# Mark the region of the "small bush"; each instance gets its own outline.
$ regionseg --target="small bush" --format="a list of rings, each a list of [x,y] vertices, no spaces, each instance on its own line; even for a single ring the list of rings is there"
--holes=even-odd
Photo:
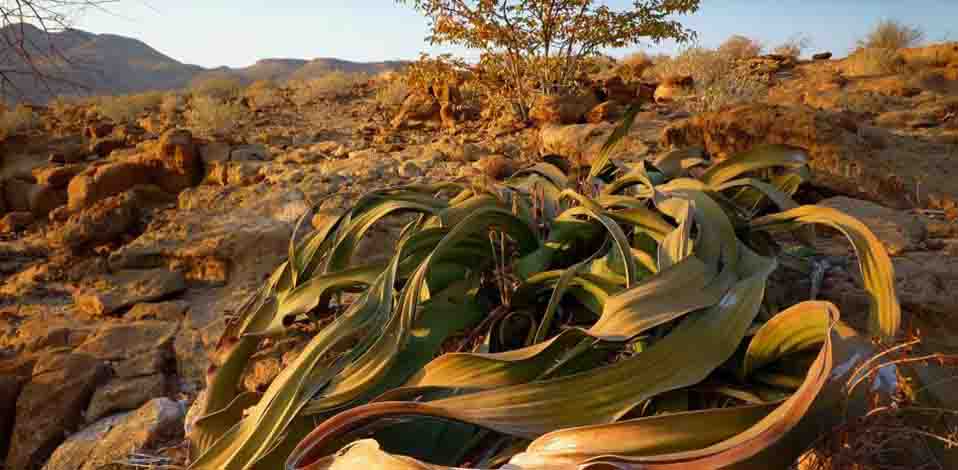
[[[280,106],[285,102],[282,91],[276,83],[270,80],[258,80],[250,85],[243,93],[250,101],[255,108],[260,109]]]
[[[703,87],[697,87],[697,98],[689,103],[690,110],[698,112],[714,111],[733,105],[759,101],[768,95],[768,85],[752,77],[742,73],[732,73]]]
[[[193,97],[187,116],[188,121],[193,129],[209,135],[223,135],[227,134],[236,128],[243,113],[243,108],[240,104],[226,102],[208,95],[201,95]]]
[[[904,61],[896,50],[885,48],[864,48],[857,51],[846,59],[845,64],[846,74],[850,76],[869,76],[899,73],[904,69]]]
[[[706,86],[730,74],[736,65],[729,55],[717,51],[699,47],[692,47],[684,50],[677,56],[673,58],[660,58],[655,65],[646,71],[645,76],[661,81],[668,77],[685,76],[691,76],[697,85]]]
[[[645,71],[654,65],[653,60],[646,54],[642,52],[636,52],[625,57],[621,62],[621,66],[619,72],[624,79],[631,80],[636,79],[641,77]]]
[[[184,97],[178,93],[172,91],[165,94],[162,99],[160,106],[160,111],[168,115],[172,115],[179,111],[185,103]]]
[[[40,126],[40,119],[32,109],[22,105],[18,105],[13,109],[9,109],[0,113],[0,130],[5,135],[9,135],[34,129]]]
[[[763,46],[758,41],[739,35],[734,35],[729,38],[718,48],[718,52],[725,55],[733,60],[737,60],[748,59],[756,57],[761,53]]]
[[[100,115],[108,118],[116,123],[134,122],[140,115],[149,110],[158,109],[162,103],[163,97],[163,93],[159,92],[148,92],[140,94],[119,96],[106,96],[99,99],[96,107]]]
[[[352,88],[357,85],[365,82],[369,80],[368,75],[359,73],[348,73],[337,70],[326,73],[318,78],[308,80],[293,84],[295,100],[297,104],[304,105],[322,98],[339,98],[347,96],[352,93]]]
[[[222,100],[226,100],[238,97],[243,86],[241,82],[238,78],[227,76],[210,76],[197,78],[191,83],[190,90],[194,96],[206,96]]]
[[[925,36],[923,31],[918,27],[907,25],[896,20],[883,20],[877,24],[875,28],[863,39],[859,41],[858,45],[862,48],[879,48],[895,50],[908,47],[912,47],[922,42]]]
[[[398,77],[386,82],[377,90],[376,97],[377,103],[384,108],[389,109],[399,108],[408,95],[410,91],[409,87],[402,77]]]
[[[797,59],[805,49],[811,46],[811,39],[804,35],[799,34],[791,37],[787,41],[773,49],[774,54],[780,55]]]

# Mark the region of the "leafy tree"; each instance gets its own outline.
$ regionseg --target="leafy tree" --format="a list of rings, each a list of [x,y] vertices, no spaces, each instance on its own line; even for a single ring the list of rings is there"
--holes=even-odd
[[[453,44],[483,51],[483,63],[505,86],[500,88],[509,93],[511,101],[523,111],[528,110],[533,90],[547,95],[566,92],[574,87],[583,59],[597,55],[605,48],[619,48],[637,44],[643,40],[659,42],[668,38],[683,42],[693,39],[694,33],[673,19],[673,15],[691,13],[698,9],[700,0],[635,0],[630,9],[618,10],[594,0],[396,0],[402,3],[410,4],[430,18],[431,35],[427,38],[434,44]]]

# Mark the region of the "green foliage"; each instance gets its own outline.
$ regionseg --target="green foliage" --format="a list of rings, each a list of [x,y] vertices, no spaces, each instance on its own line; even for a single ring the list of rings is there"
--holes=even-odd
[[[218,345],[200,418],[191,437],[196,469],[322,468],[435,468],[416,461],[391,456],[369,441],[347,447],[346,454],[334,455],[359,436],[373,436],[387,450],[448,466],[494,467],[509,460],[517,469],[574,468],[586,462],[621,468],[723,468],[750,462],[745,468],[785,468],[834,421],[845,380],[856,376],[854,361],[866,357],[869,344],[840,322],[835,307],[825,302],[803,302],[780,311],[764,297],[781,248],[767,232],[792,231],[807,237],[807,224],[825,224],[843,232],[855,248],[871,302],[872,334],[885,339],[897,335],[900,317],[891,262],[877,238],[861,223],[832,209],[799,205],[790,198],[807,172],[807,158],[800,149],[770,144],[710,166],[696,180],[690,171],[709,162],[678,151],[649,163],[627,164],[600,157],[589,175],[567,175],[547,162],[527,168],[503,183],[414,185],[374,191],[303,239],[290,241],[289,257],[228,325]],[[262,339],[280,337],[295,323],[313,324],[318,332],[261,396],[238,391],[238,383]],[[360,250],[362,239],[377,225],[397,216],[405,223],[396,244],[375,247],[392,255],[387,262],[371,262]],[[607,156],[635,118],[635,109],[602,150]],[[347,292],[356,294],[348,305],[337,305],[332,299]]]

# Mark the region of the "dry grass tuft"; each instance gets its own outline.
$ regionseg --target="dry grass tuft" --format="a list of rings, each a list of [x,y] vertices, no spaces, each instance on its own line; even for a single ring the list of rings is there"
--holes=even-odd
[[[849,76],[855,77],[883,75],[901,73],[904,69],[905,64],[903,59],[897,51],[893,49],[883,48],[864,48],[858,50],[846,59],[844,63],[845,73]]]
[[[912,47],[921,43],[926,35],[919,27],[907,25],[897,20],[883,20],[877,24],[875,28],[863,39],[858,42],[859,48],[878,48],[896,50],[903,48]]]
[[[0,131],[5,135],[9,135],[27,131],[39,127],[40,123],[40,119],[32,109],[22,105],[18,105],[13,109],[9,109],[0,113]]]
[[[245,109],[239,104],[223,101],[205,94],[193,98],[190,103],[191,107],[187,114],[187,118],[191,128],[204,134],[224,136],[236,129]]]
[[[870,408],[863,418],[848,422],[822,436],[817,445],[802,457],[795,468],[801,470],[942,470],[953,468],[942,457],[953,460],[958,442],[958,410],[945,408],[928,402],[932,400],[930,390],[944,391],[952,388],[942,382],[953,382],[958,378],[955,374],[958,364],[955,356],[937,353],[928,354],[912,350],[921,343],[916,339],[887,349],[865,362],[871,369],[864,371],[869,379],[849,386],[850,393],[870,387],[881,369],[887,371],[897,368],[896,389],[883,397],[873,393],[870,399]],[[934,368],[935,383],[915,383],[913,379],[920,368]]]
[[[185,98],[177,92],[171,91],[164,94],[160,106],[160,111],[168,115],[172,115],[178,112],[185,104]]]

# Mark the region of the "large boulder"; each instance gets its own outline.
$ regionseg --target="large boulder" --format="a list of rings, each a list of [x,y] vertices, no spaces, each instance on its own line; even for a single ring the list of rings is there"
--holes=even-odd
[[[656,88],[654,95],[654,100],[658,103],[669,103],[686,96],[693,92],[694,84],[694,79],[690,76],[670,76],[663,80]]]
[[[85,413],[85,417],[88,422],[92,422],[113,413],[135,409],[152,399],[162,397],[167,393],[167,377],[161,373],[151,375],[128,378],[116,378],[96,390]]]
[[[74,249],[89,245],[107,243],[116,239],[127,233],[137,226],[140,214],[140,207],[141,202],[134,191],[129,191],[98,201],[90,207],[73,214],[58,229],[49,232],[48,237],[53,244]]]
[[[958,192],[954,179],[958,173],[958,161],[950,157],[944,146],[940,152],[928,152],[928,146],[905,147],[891,146],[880,148],[859,135],[859,125],[847,116],[818,110],[805,106],[785,106],[754,103],[702,114],[673,124],[663,131],[662,142],[666,147],[702,146],[713,159],[720,160],[763,143],[784,144],[802,148],[808,151],[813,172],[812,183],[839,194],[860,195],[892,207],[911,207],[919,193],[925,200],[921,203],[954,208]]]
[[[407,125],[409,121],[422,121],[438,119],[440,115],[441,106],[439,102],[433,95],[421,91],[412,93],[406,97],[402,104],[399,112],[394,118],[392,122],[392,126],[397,129],[401,128]]]
[[[77,353],[51,352],[36,363],[30,381],[23,387],[16,405],[16,415],[10,449],[6,459],[6,468],[27,470],[40,467],[69,434],[78,430],[84,421],[83,414],[95,390],[108,376],[109,370],[102,361],[88,354]]]
[[[80,432],[73,435],[53,453],[43,470],[103,470],[126,467],[120,463],[131,457],[131,453],[147,453],[182,437],[185,411],[181,404],[166,398],[157,398],[145,404],[134,412],[110,416],[99,421]]]
[[[537,125],[562,124],[575,124],[584,122],[587,113],[600,104],[594,93],[588,92],[578,94],[561,96],[555,95],[541,95],[536,98],[529,113],[530,117]]]
[[[78,211],[90,206],[99,201],[124,192],[138,185],[149,184],[153,179],[154,170],[149,166],[137,161],[119,161],[89,168],[72,179],[68,186],[68,206],[71,211]]]
[[[172,129],[163,134],[157,147],[156,160],[147,158],[148,163],[154,161],[159,163],[159,170],[156,175],[156,184],[168,192],[177,193],[187,188],[200,183],[203,173],[202,162],[196,145],[190,132],[182,129]]]
[[[597,124],[559,125],[546,125],[540,131],[540,146],[539,151],[541,155],[556,155],[564,157],[575,165],[589,165],[599,154],[602,147],[614,131],[617,126],[611,123],[601,123]],[[648,153],[648,148],[641,140],[636,133],[630,133],[623,138],[610,156],[619,159],[634,159],[644,156]]]
[[[127,270],[99,278],[94,285],[78,290],[74,295],[75,302],[80,309],[92,316],[98,316],[109,315],[138,303],[159,300],[182,291],[186,288],[184,277],[181,273],[160,269],[151,270]]]

